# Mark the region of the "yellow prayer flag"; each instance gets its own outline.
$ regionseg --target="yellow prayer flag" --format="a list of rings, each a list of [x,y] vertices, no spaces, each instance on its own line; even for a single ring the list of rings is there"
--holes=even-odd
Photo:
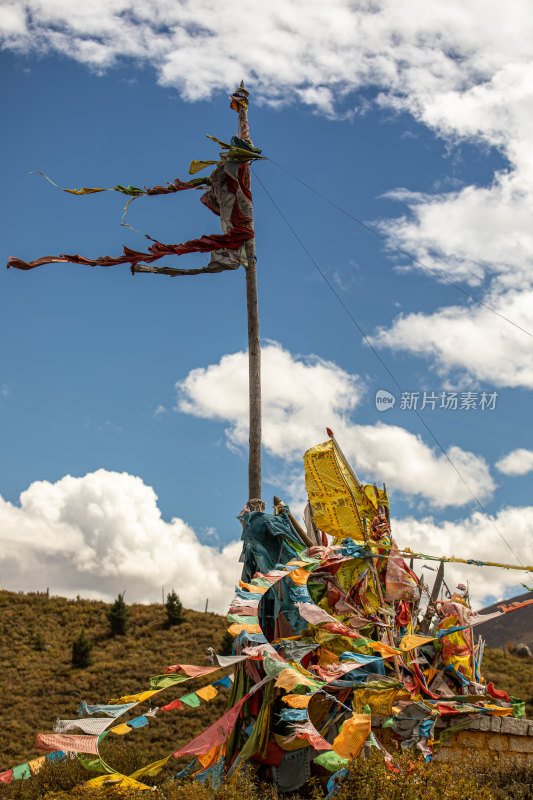
[[[126,734],[133,729],[125,723],[123,723],[110,729],[110,731],[118,735],[122,735]]]
[[[146,766],[141,768],[130,775],[129,778],[130,779],[136,780],[144,776],[154,776],[158,774],[163,767],[168,761],[172,755],[170,755],[162,759],[151,763]]]
[[[201,161],[203,160],[192,160],[190,164],[189,173],[191,175],[201,171],[208,166],[214,165],[218,163],[217,161],[213,160]]]
[[[332,664],[339,664],[339,657],[334,653],[324,646],[322,646],[317,650],[318,658],[318,662],[319,666],[323,667]]]
[[[214,698],[218,693],[217,689],[213,685],[208,685],[200,689],[196,690],[196,694],[203,700],[208,701]]]
[[[275,685],[278,688],[282,688],[290,692],[298,685],[310,686],[316,689],[316,682],[297,671],[297,670],[287,667],[280,672],[276,680]]]
[[[364,743],[371,731],[371,714],[358,714],[354,713],[351,718],[347,719],[343,724],[340,732],[333,742],[333,749],[336,754],[340,756],[351,760],[356,758],[360,752]]]
[[[385,657],[398,655],[401,652],[396,648],[391,647],[385,643],[374,641],[368,641],[368,647],[377,652],[381,655]]]
[[[355,482],[340,456],[331,439],[308,450],[304,456],[306,486],[316,525],[321,530],[338,538],[352,537],[356,541],[364,541],[364,534],[359,517],[373,520],[377,513],[379,504],[388,507],[387,494],[382,490],[377,489],[377,497],[373,486],[361,486]]]
[[[28,762],[28,765],[32,774],[37,774],[42,767],[46,760],[46,756],[43,756]]]
[[[109,704],[122,704],[126,703],[135,702],[140,703],[149,698],[161,690],[147,690],[138,694],[126,695],[120,698],[116,699],[108,700]]]
[[[220,760],[220,758],[224,751],[225,747],[225,742],[215,746],[205,754],[201,754],[198,756],[198,760],[202,768],[192,775],[197,774],[208,768],[212,766]]]
[[[403,637],[399,644],[400,649],[404,652],[408,651],[429,642],[434,640],[434,637],[428,636],[423,636],[412,634],[410,634]]]
[[[63,191],[76,195],[84,195],[101,192],[108,190],[106,189],[97,187],[93,188],[86,187],[82,187],[82,188],[78,190],[70,189],[63,189]]]
[[[125,776],[119,773],[113,773],[109,774],[106,774],[90,780],[83,785],[94,787],[100,787],[108,783],[113,785],[130,786],[142,790],[152,790],[152,787],[151,787],[139,782],[131,777]]]
[[[239,579],[239,587],[253,593],[263,594],[267,592],[270,587],[264,587],[246,583]]]

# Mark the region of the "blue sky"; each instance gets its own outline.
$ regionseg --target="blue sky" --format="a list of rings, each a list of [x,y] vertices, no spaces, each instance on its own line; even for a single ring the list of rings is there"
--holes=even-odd
[[[268,159],[253,168],[404,390],[420,392],[498,393],[494,410],[422,410],[423,417],[523,563],[531,560],[533,441],[529,419],[533,381],[532,338],[416,266],[393,247],[395,243],[526,329],[533,330],[531,272],[533,245],[528,204],[533,187],[528,150],[532,125],[530,40],[524,39],[533,14],[517,0],[509,30],[500,30],[496,5],[490,8],[485,26],[472,33],[481,6],[466,3],[470,24],[464,27],[452,2],[446,19],[407,23],[384,1],[375,14],[382,38],[364,40],[357,68],[350,66],[356,41],[343,40],[338,27],[345,18],[363,37],[368,15],[339,0],[322,21],[320,6],[309,2],[309,27],[295,26],[295,4],[284,5],[285,28],[274,12],[252,11],[249,44],[230,58],[231,19],[220,11],[220,28],[193,36],[194,25],[216,12],[205,3],[160,27],[156,13],[169,12],[163,2],[152,3],[144,16],[126,2],[121,14],[90,0],[88,14],[71,17],[60,5],[18,3],[0,12],[4,167],[2,260],[72,252],[91,257],[145,247],[143,236],[119,225],[125,197],[112,192],[78,198],[60,191],[29,170],[42,170],[61,186],[151,185],[186,176],[190,159],[217,158],[218,149],[204,134],[226,139],[237,129],[227,96],[241,76],[249,83],[251,135]],[[103,269],[53,263],[25,273],[13,269],[0,272],[2,347],[0,426],[3,455],[0,480],[4,562],[0,569],[2,586],[108,597],[127,586],[130,599],[157,599],[161,584],[176,586],[186,603],[201,607],[209,584],[214,605],[222,611],[238,569],[238,513],[247,495],[244,277],[242,272],[174,279],[153,275],[131,276],[126,266]],[[254,198],[265,375],[264,500],[278,493],[300,511],[304,498],[301,455],[333,426],[362,479],[388,482],[399,542],[425,551],[516,562],[413,412],[401,408],[400,393],[255,179]],[[217,230],[218,221],[200,202],[198,192],[138,199],[129,209],[129,224],[163,242],[178,242]],[[472,570],[451,570],[452,578],[470,580],[477,601],[521,592],[522,573]],[[384,235],[383,242],[289,176],[278,164]],[[374,398],[380,388],[396,394],[395,408],[379,413]],[[164,263],[196,266],[206,257],[184,256]],[[291,61],[281,32],[294,23]],[[321,57],[309,54],[323,22]]]

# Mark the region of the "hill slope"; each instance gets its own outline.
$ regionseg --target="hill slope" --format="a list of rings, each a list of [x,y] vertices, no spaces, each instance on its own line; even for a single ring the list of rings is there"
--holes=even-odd
[[[79,702],[101,703],[128,693],[136,693],[148,689],[150,676],[163,673],[168,665],[178,663],[205,665],[208,646],[218,648],[227,626],[224,616],[185,610],[185,623],[166,631],[163,626],[166,618],[163,605],[129,605],[130,629],[125,636],[110,638],[106,615],[109,605],[99,601],[73,600],[36,594],[22,594],[0,591],[1,670],[2,686],[0,741],[0,771],[43,754],[35,749],[36,734],[40,732],[51,732],[57,717],[75,719]],[[143,764],[167,754],[196,735],[224,712],[228,692],[223,689],[215,699],[198,707],[160,714],[150,725],[121,738],[130,746],[143,751]],[[85,669],[72,669],[71,664],[71,645],[83,627],[93,643],[93,665]],[[165,691],[157,700],[161,705],[210,682],[209,676]],[[42,636],[47,649],[39,651],[34,647],[37,634]],[[147,701],[135,710],[138,715],[146,712],[150,706]],[[104,739],[102,755],[108,745]]]
[[[509,642],[516,644],[520,642],[527,644],[533,650],[533,605],[531,605],[485,623],[478,629],[490,648],[501,648]],[[503,601],[506,604],[528,600],[533,598],[533,592],[527,592],[521,595]],[[502,601],[499,602],[483,609],[479,613],[490,613],[497,610]]]

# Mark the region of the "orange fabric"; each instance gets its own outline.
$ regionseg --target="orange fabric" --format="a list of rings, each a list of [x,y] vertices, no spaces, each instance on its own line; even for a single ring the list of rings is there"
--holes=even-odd
[[[284,702],[293,708],[304,708],[308,707],[310,700],[312,695],[288,694],[281,698],[283,702]]]
[[[198,690],[196,690],[196,694],[203,700],[208,701],[214,698],[218,693],[217,689],[213,685],[208,685]]]
[[[264,587],[258,586],[251,584],[246,583],[241,580],[239,582],[239,587],[253,593],[263,594],[268,591],[268,587]]]
[[[400,650],[404,651],[408,651],[422,645],[426,643],[434,640],[434,637],[410,634],[403,637],[399,644]]]
[[[309,578],[310,574],[306,569],[298,568],[290,572],[290,576],[294,583],[299,586],[306,585]]]
[[[257,624],[243,624],[234,623],[228,628],[228,632],[233,636],[236,636],[240,633],[244,631],[248,633],[261,633],[262,631],[261,626]]]
[[[371,732],[371,714],[354,714],[343,723],[343,724],[340,732],[333,742],[333,749],[336,754],[340,756],[351,760],[357,757],[361,750],[365,741]]]
[[[224,743],[217,745],[207,752],[208,753],[198,755],[198,761],[202,766],[202,770],[199,770],[198,773],[209,767],[214,765],[220,759],[222,752],[224,748]]]
[[[368,647],[377,652],[384,657],[388,657],[398,655],[400,654],[400,651],[396,648],[391,647],[385,643],[372,641],[368,643]]]

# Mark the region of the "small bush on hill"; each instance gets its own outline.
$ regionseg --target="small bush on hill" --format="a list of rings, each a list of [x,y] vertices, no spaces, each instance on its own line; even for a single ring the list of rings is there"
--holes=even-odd
[[[124,592],[119,594],[107,613],[107,618],[110,625],[112,636],[121,636],[126,634],[128,627],[128,610],[124,600]]]
[[[184,621],[183,608],[179,598],[175,591],[173,589],[167,596],[165,606],[167,618],[165,624],[166,629],[174,626],[179,625]]]
[[[91,665],[92,661],[91,656],[92,645],[85,633],[83,628],[72,644],[72,667],[83,669]]]

